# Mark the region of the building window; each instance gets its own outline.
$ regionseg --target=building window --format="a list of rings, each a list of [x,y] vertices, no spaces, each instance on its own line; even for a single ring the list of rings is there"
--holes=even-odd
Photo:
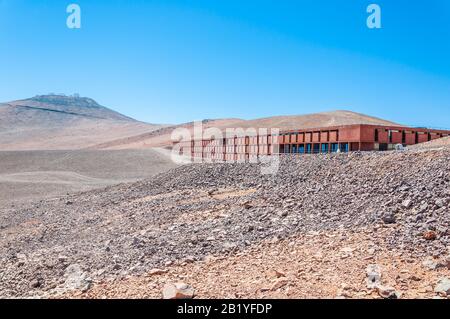
[[[320,144],[313,144],[313,153],[315,154],[320,153]]]
[[[340,147],[340,151],[346,153],[349,151],[349,144],[347,143],[341,143]]]
[[[305,147],[302,143],[301,145],[299,145],[298,149],[298,153],[304,154],[305,152]]]
[[[337,153],[339,146],[338,148],[338,143],[332,143],[331,146],[331,152],[335,153],[336,151]]]
[[[324,153],[328,153],[329,148],[328,144],[322,144],[321,148],[321,152]]]
[[[307,144],[306,147],[306,153],[310,154],[311,152],[311,146],[312,148],[311,144]]]
[[[379,140],[379,133],[378,129],[375,129],[375,142],[378,142]]]

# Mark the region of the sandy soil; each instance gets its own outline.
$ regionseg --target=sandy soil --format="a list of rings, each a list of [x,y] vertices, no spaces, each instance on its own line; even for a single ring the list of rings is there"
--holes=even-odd
[[[74,192],[84,191],[120,183],[132,182],[149,177],[177,166],[171,161],[169,151],[153,149],[143,150],[97,151],[93,150],[85,151],[80,150],[74,151],[0,151],[0,206],[12,203],[19,203],[25,201],[38,200]]]
[[[367,278],[366,269],[371,263],[380,266],[383,285],[392,287],[401,294],[401,298],[432,298],[436,296],[432,285],[442,278],[450,275],[450,270],[443,268],[431,270],[422,265],[423,259],[411,258],[402,252],[373,244],[373,229],[367,228],[354,231],[340,230],[329,232],[312,232],[281,241],[273,240],[266,241],[247,250],[225,256],[207,256],[204,261],[193,262],[182,260],[159,271],[150,272],[143,276],[129,276],[116,281],[99,283],[86,293],[77,292],[69,294],[65,297],[86,298],[161,298],[161,292],[166,283],[183,282],[194,287],[196,298],[357,298],[381,298],[376,290],[367,287]],[[394,230],[388,226],[377,231],[377,237],[383,238]]]

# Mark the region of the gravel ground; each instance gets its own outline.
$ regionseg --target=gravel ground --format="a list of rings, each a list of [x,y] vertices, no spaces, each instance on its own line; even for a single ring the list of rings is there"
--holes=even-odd
[[[157,149],[149,149],[145,150],[131,150],[109,151],[85,150],[55,151],[0,151],[0,206],[6,206],[27,201],[34,201],[64,195],[71,193],[89,190],[126,182],[132,182],[153,176],[157,174],[175,167],[168,156]]]
[[[450,241],[449,227],[450,219],[450,150],[441,150],[321,155],[282,158],[279,173],[274,176],[261,175],[259,164],[196,164],[183,166],[158,175],[150,180],[116,186],[0,210],[0,297],[17,297],[61,296],[73,289],[87,293],[98,284],[146,274],[153,268],[169,267],[181,261],[201,261],[210,256],[225,256],[254,249],[268,241],[285,241],[312,232],[361,231],[369,229],[371,233],[386,227],[391,230],[383,236],[369,236],[373,246],[392,250],[397,250],[413,259],[446,258]]]

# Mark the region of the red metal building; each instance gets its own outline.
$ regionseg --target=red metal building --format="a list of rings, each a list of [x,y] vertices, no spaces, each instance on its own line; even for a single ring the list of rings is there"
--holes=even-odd
[[[361,125],[351,125],[282,131],[276,134],[227,137],[222,139],[211,139],[179,142],[180,153],[197,158],[226,161],[245,160],[255,156],[262,155],[284,154],[288,153],[295,154],[307,154],[341,152],[362,151],[384,151],[393,149],[399,144],[406,146],[425,142],[444,137],[450,136],[450,131],[421,128],[411,128],[399,126]]]

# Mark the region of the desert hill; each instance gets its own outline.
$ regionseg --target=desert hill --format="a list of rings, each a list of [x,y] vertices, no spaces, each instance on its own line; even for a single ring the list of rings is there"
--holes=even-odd
[[[378,118],[359,113],[343,110],[302,115],[284,116],[277,116],[250,120],[234,119],[236,118],[228,119],[203,120],[203,128],[216,127],[222,130],[229,128],[277,128],[281,129],[312,128],[327,126],[333,126],[357,124],[392,125],[400,125],[396,123]],[[171,134],[174,129],[179,128],[187,128],[193,131],[193,122],[164,128],[151,132],[135,136],[123,138],[94,146],[93,148],[104,149],[120,149],[135,148],[160,147],[166,147],[171,145]]]
[[[32,98],[4,103],[0,103],[0,150],[42,150],[81,149],[100,143],[128,136],[134,136],[163,127],[163,125],[150,124],[137,121],[101,105],[89,98],[74,96],[50,95],[41,95]]]

